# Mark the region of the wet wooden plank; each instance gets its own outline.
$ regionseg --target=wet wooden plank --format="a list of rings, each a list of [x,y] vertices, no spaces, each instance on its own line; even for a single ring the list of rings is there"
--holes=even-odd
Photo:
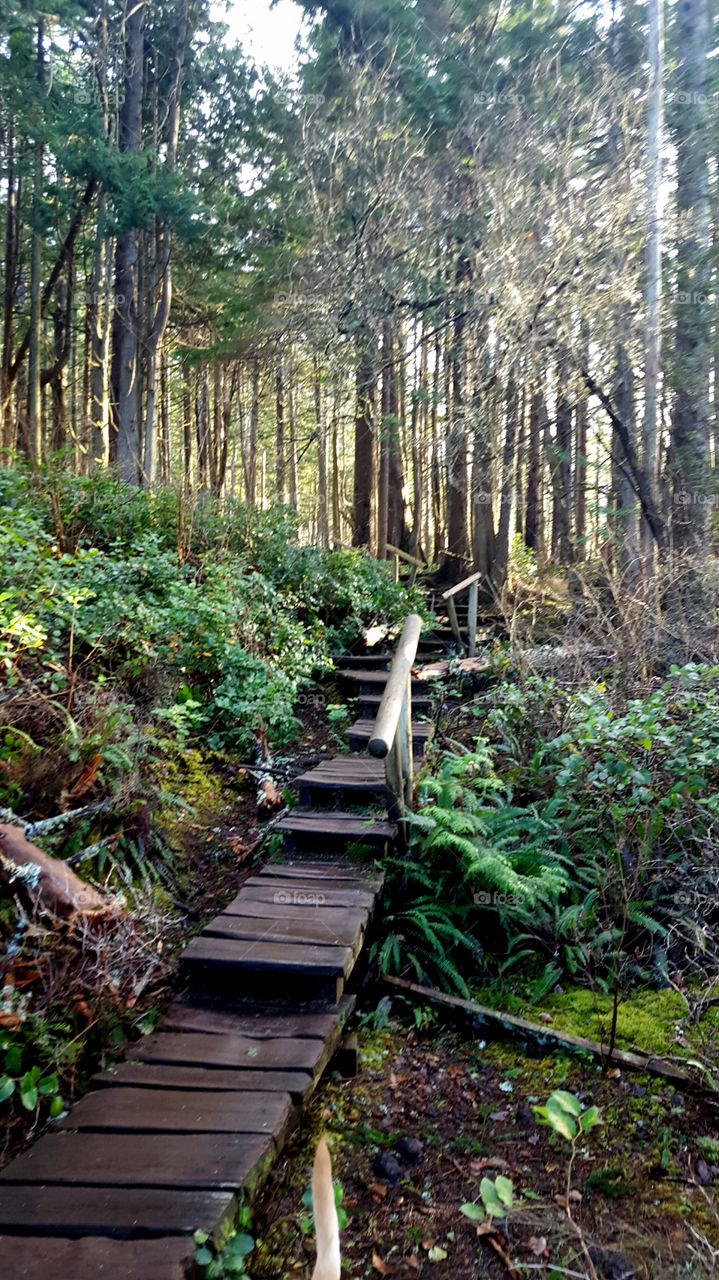
[[[320,946],[310,943],[300,947],[267,938],[248,940],[203,935],[190,942],[184,952],[182,959],[183,966],[198,965],[205,967],[230,966],[238,972],[277,975],[291,973],[305,979],[347,977],[352,965],[352,952],[346,946]]]
[[[359,914],[346,911],[342,918],[330,923],[321,911],[309,911],[305,909],[304,913],[296,911],[292,917],[271,920],[235,915],[218,915],[203,931],[203,937],[221,937],[246,941],[276,941],[297,946],[337,946],[350,948],[355,956],[359,951],[366,927],[367,912]]]
[[[382,886],[384,877],[381,871],[376,867],[367,867],[348,859],[343,864],[315,862],[301,859],[266,864],[259,873],[263,877],[281,875],[285,878],[316,880],[321,880],[330,885],[336,880],[357,882],[357,887],[376,892]]]
[[[332,905],[331,894],[355,894],[358,906],[367,900],[373,901],[377,891],[373,886],[369,886],[364,882],[351,879],[330,881],[315,878],[286,875],[279,868],[270,874],[249,877],[237,899],[241,901],[244,896],[251,901],[255,890],[272,889],[276,891],[277,906],[304,906],[315,907]]]
[[[285,1137],[293,1110],[290,1095],[274,1092],[174,1091],[158,1094],[156,1090],[123,1087],[97,1090],[85,1096],[60,1123],[60,1128],[83,1131],[150,1132],[185,1133],[192,1132],[269,1134],[277,1140]]]
[[[269,1135],[233,1134],[170,1134],[58,1133],[42,1138],[26,1152],[17,1157],[0,1175],[0,1182],[66,1184],[104,1186],[222,1190],[255,1189],[267,1170],[275,1151],[275,1144]]]
[[[252,1038],[267,1039],[278,1038],[300,1038],[322,1040],[333,1031],[337,1013],[312,1013],[306,1014],[290,1012],[286,1015],[243,1014],[230,1004],[219,1002],[205,1004],[177,998],[169,1007],[158,1028],[159,1032],[201,1032],[217,1034],[240,1034]]]
[[[266,879],[262,878],[261,882],[251,884],[242,890],[242,897],[237,899],[226,908],[225,914],[232,914],[237,904],[244,907],[247,902],[255,901],[278,906],[291,905],[293,894],[302,893],[305,900],[312,893],[322,893],[322,907],[363,907],[368,910],[374,906],[377,895],[353,888],[336,889],[325,886],[321,889],[298,888],[296,882],[284,881],[278,878]]]
[[[14,1235],[73,1236],[108,1236],[120,1239],[149,1239],[154,1236],[187,1235],[201,1228],[211,1234],[220,1230],[235,1217],[235,1195],[229,1191],[174,1190],[63,1186],[39,1184],[15,1185],[0,1182],[0,1231]],[[73,1274],[57,1272],[58,1277]]]
[[[301,1070],[313,1072],[321,1054],[322,1043],[312,1039],[283,1039],[264,1040],[231,1034],[226,1035],[156,1032],[138,1042],[131,1051],[130,1059],[136,1062],[208,1067],[213,1070],[251,1068],[254,1072],[293,1071]]]
[[[363,904],[350,906],[333,906],[323,903],[291,904],[261,901],[258,897],[249,895],[245,898],[238,897],[216,920],[235,919],[247,919],[262,920],[269,923],[276,920],[295,921],[305,916],[311,920],[321,919],[331,925],[342,925],[346,918],[348,912],[356,912],[359,917],[366,920],[369,913],[369,907]]]
[[[112,1087],[118,1085],[166,1090],[211,1090],[247,1092],[252,1091],[275,1091],[289,1094],[295,1102],[303,1100],[312,1089],[317,1067],[313,1070],[276,1070],[217,1068],[172,1063],[129,1061],[95,1075],[91,1082],[98,1087]],[[324,1051],[320,1043],[318,1065]]]
[[[75,1239],[15,1238],[0,1235],[0,1252],[3,1280],[134,1280],[183,1280],[191,1274],[195,1249],[194,1242],[176,1237],[151,1241],[127,1242],[98,1238]]]

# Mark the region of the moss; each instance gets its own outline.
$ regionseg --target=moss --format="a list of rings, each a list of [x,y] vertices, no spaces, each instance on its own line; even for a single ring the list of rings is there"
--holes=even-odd
[[[609,1166],[605,1168],[594,1170],[584,1180],[583,1189],[595,1192],[608,1200],[617,1200],[636,1193],[636,1189],[633,1182],[624,1177],[623,1172],[620,1166]]]
[[[188,811],[199,823],[208,818],[216,819],[218,815],[227,810],[236,798],[220,772],[219,760],[196,749],[186,749],[180,754],[171,742],[162,742],[165,754],[157,769],[156,780],[162,801],[154,815],[155,823],[163,833],[169,847],[176,853],[185,853]]]
[[[676,1030],[687,1010],[680,995],[676,991],[665,990],[641,992],[622,1001],[618,1009],[616,1046],[621,1049],[638,1049],[646,1053],[664,1056],[676,1052]],[[573,988],[563,993],[546,997],[541,1006],[543,1010],[552,1014],[554,1028],[606,1043],[610,1033],[612,1016],[612,997],[598,994],[585,988]],[[536,1019],[538,1010],[525,1007],[524,1016]]]

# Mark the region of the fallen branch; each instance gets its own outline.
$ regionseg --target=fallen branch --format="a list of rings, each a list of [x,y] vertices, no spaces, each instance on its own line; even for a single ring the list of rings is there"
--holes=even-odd
[[[48,912],[56,917],[99,914],[113,909],[111,904],[62,862],[49,856],[30,842],[20,828],[6,824],[0,824],[0,875],[15,886],[31,907]]]
[[[608,1047],[598,1042],[531,1022],[525,1019],[398,978],[385,976],[383,982],[391,988],[407,995],[441,1006],[461,1021],[485,1033],[518,1040],[536,1049],[547,1052],[561,1051],[589,1053],[606,1063],[608,1059]],[[717,1091],[667,1060],[637,1051],[625,1051],[614,1048],[609,1061],[628,1070],[645,1073],[669,1080],[679,1089],[700,1093],[719,1102]]]

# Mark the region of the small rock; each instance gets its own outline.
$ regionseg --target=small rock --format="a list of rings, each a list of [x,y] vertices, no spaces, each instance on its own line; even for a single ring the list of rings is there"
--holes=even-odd
[[[394,1149],[401,1160],[408,1165],[411,1166],[418,1164],[422,1157],[423,1151],[423,1144],[419,1139],[409,1136],[407,1137],[401,1137],[394,1143]]]
[[[706,1161],[700,1157],[695,1161],[694,1168],[694,1175],[697,1182],[700,1186],[709,1186],[713,1184],[714,1180],[714,1176]]]
[[[646,1095],[646,1090],[643,1086],[637,1085],[633,1085],[631,1089],[631,1094],[636,1097],[641,1098]]]
[[[516,1119],[518,1124],[525,1128],[533,1129],[536,1122],[532,1109],[528,1106],[520,1104],[517,1108],[516,1115]]]
[[[590,1246],[589,1251],[591,1259],[603,1280],[635,1280],[636,1274],[632,1263],[623,1255],[617,1251],[605,1250],[595,1246]]]
[[[373,1171],[375,1175],[379,1180],[396,1186],[400,1182],[402,1175],[402,1169],[397,1159],[391,1154],[387,1152],[380,1152],[373,1162]]]

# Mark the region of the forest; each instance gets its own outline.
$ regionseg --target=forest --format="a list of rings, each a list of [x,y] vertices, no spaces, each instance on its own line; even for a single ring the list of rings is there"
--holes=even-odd
[[[325,1075],[266,1185],[242,1201],[229,1237],[197,1222],[184,1278],[278,1280],[310,1274],[313,1230],[306,1189],[315,1137],[330,1134],[346,1275],[501,1280],[705,1280],[719,1266],[719,858],[719,12],[712,0],[250,0],[60,0],[50,13],[29,0],[0,0],[0,1234],[9,1240],[9,1280],[33,1279],[7,1189],[27,1180],[12,1171],[92,1104],[94,1083],[161,1036],[204,930],[267,868],[304,853],[296,833],[331,770],[313,854],[325,865],[341,818],[355,835],[336,856],[383,877],[382,906],[356,948],[357,1073]],[[300,30],[291,61],[265,66],[239,20],[272,25],[273,13]],[[396,699],[396,713],[370,814],[361,784]],[[76,1222],[66,1242],[73,1280],[115,1271],[81,1269]],[[399,696],[391,691],[414,620],[417,628]],[[371,822],[395,824],[385,848]]]

